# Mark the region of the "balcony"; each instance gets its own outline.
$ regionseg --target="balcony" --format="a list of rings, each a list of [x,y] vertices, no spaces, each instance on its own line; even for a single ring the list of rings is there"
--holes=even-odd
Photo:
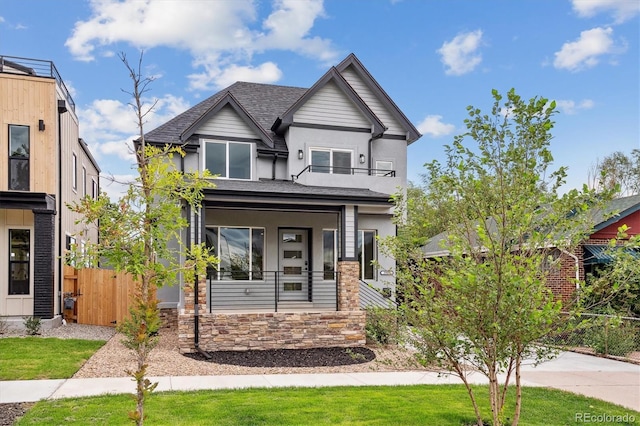
[[[337,311],[337,273],[333,272],[313,271],[308,271],[300,275],[292,276],[280,271],[269,271],[251,272],[247,271],[227,272],[218,272],[213,271],[207,275],[208,297],[208,303],[212,313],[290,312],[316,312]]]
[[[54,78],[64,95],[70,109],[75,112],[75,104],[69,92],[53,62],[44,60],[7,56],[0,55],[0,73],[4,73],[24,75],[49,78]]]
[[[404,183],[394,170],[362,168],[325,166],[309,165],[298,173],[291,175],[291,180],[302,185],[323,187],[346,188],[356,188],[369,189],[376,192],[390,195],[398,191],[398,187],[402,187]]]

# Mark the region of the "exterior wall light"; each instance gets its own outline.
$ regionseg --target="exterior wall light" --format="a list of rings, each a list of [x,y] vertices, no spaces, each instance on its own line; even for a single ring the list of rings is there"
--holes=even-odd
[[[40,131],[44,131],[45,129],[45,124],[43,119],[40,119],[38,122],[38,130]]]
[[[366,163],[365,162],[365,156],[364,154],[360,154],[359,158],[359,162],[362,164]]]
[[[302,160],[303,158],[303,154],[304,156],[303,150],[299,149],[301,150],[298,150],[298,159]]]

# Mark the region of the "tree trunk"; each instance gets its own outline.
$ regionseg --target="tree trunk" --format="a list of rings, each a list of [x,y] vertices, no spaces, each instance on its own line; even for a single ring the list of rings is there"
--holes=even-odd
[[[521,365],[521,358],[518,354],[516,361],[516,369],[515,374],[516,380],[516,403],[514,412],[514,416],[512,424],[513,426],[517,426],[519,424],[519,420],[521,412],[521,401],[522,397],[521,378],[521,373],[520,369]]]

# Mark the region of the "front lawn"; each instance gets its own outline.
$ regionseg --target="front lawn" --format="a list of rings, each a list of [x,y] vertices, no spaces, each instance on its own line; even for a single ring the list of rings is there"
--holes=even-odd
[[[427,385],[423,386],[300,388],[255,389],[158,393],[150,395],[146,405],[147,423],[155,425],[414,425],[463,425],[474,424],[475,418],[465,388],[461,385]],[[613,425],[638,424],[621,422],[614,416],[623,416],[636,422],[640,419],[640,413],[597,400],[561,391],[538,388],[524,388],[522,425],[575,425],[579,416],[608,416],[613,422],[601,421],[599,425]],[[43,424],[52,425],[127,425],[127,412],[134,408],[134,402],[128,394],[98,397],[40,401],[16,424],[21,425]],[[490,419],[485,387],[476,387],[486,422]]]
[[[100,348],[104,345],[105,341],[74,339],[42,338],[37,337],[12,337],[0,339],[0,380],[21,380],[69,378]]]

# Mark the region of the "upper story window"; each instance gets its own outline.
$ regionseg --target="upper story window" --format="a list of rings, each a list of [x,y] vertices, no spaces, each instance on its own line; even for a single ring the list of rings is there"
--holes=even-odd
[[[221,178],[251,180],[252,158],[251,153],[253,144],[240,142],[205,142],[205,167],[213,174],[217,175]]]
[[[93,199],[97,199],[98,195],[98,187],[97,183],[95,179],[92,179],[92,193],[91,195]]]
[[[393,166],[393,162],[391,161],[376,161],[375,168],[375,175],[378,176],[388,176],[394,174]]]
[[[348,150],[325,149],[311,148],[311,166],[310,171],[318,173],[347,174],[352,174],[352,151]]]
[[[82,195],[85,196],[87,195],[87,174],[86,169],[83,165],[82,170]]]
[[[29,164],[30,152],[30,147],[29,126],[9,125],[9,190],[30,191],[30,168]]]
[[[72,153],[72,171],[71,169],[72,177],[72,187],[75,192],[77,189],[77,185],[78,181],[77,176],[77,155],[74,153]]]

